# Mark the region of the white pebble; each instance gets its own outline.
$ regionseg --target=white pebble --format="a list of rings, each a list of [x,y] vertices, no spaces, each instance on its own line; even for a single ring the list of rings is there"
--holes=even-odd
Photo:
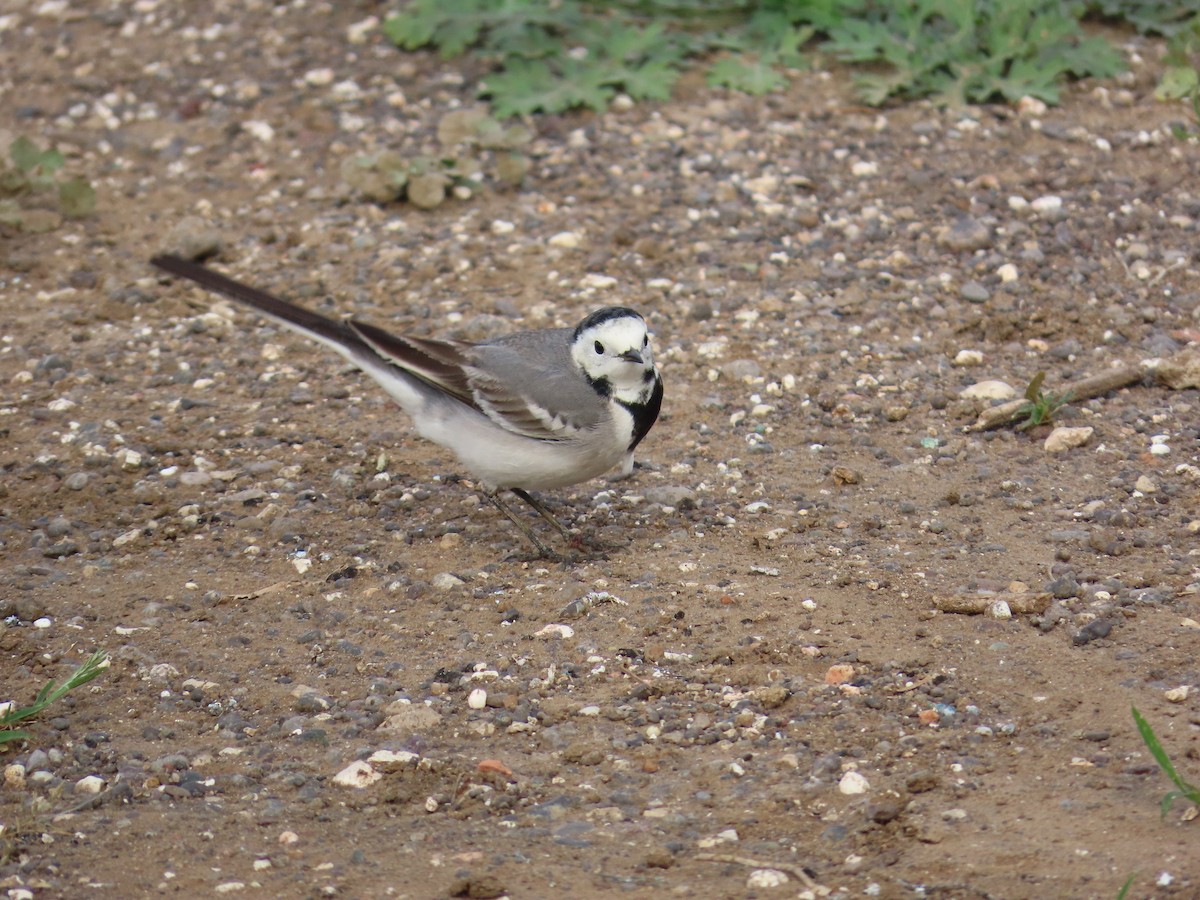
[[[1043,115],[1047,112],[1047,105],[1044,101],[1032,96],[1026,95],[1019,99],[1017,106],[1019,112],[1022,116],[1031,117],[1035,117]]]
[[[368,759],[368,763],[385,772],[407,767],[418,762],[421,758],[418,754],[406,751],[376,750]]]
[[[1010,619],[1012,616],[1011,608],[1007,602],[1003,600],[996,600],[989,606],[989,615],[996,619]]]
[[[242,129],[252,136],[255,139],[262,143],[269,143],[274,140],[275,132],[273,128],[269,123],[259,120],[249,120],[242,123]]]
[[[953,365],[957,367],[970,367],[982,365],[984,357],[981,351],[975,350],[965,349],[959,351],[956,355],[953,361]]]
[[[588,273],[581,281],[581,286],[585,288],[598,289],[608,289],[616,286],[618,282],[616,278],[609,276],[596,273]]]
[[[333,69],[329,68],[312,69],[305,73],[304,80],[310,85],[316,87],[324,87],[332,84],[335,76]]]
[[[346,32],[347,41],[352,44],[361,44],[366,42],[368,33],[378,25],[379,19],[375,16],[370,16],[347,27]]]
[[[1057,453],[1083,446],[1091,439],[1094,429],[1089,427],[1056,427],[1047,437],[1044,443],[1044,450],[1049,453]]]
[[[553,623],[545,626],[534,634],[536,636],[549,638],[554,637],[568,639],[574,636],[574,629],[567,625],[557,623]]]
[[[53,626],[53,620],[48,617],[40,617],[34,620],[33,625],[35,628],[42,629],[47,629]]]
[[[600,713],[600,707],[597,705],[590,705],[582,707],[578,712],[578,715],[586,717],[597,717]]]
[[[1032,210],[1040,215],[1055,214],[1061,211],[1063,206],[1063,202],[1062,198],[1056,195],[1044,195],[1034,199],[1031,204]]]
[[[470,692],[467,703],[469,708],[476,710],[481,710],[486,707],[487,699],[487,691],[482,688],[476,688]]]
[[[860,161],[853,162],[851,167],[851,171],[854,176],[862,178],[869,177],[876,175],[879,169],[878,163],[874,161]]]
[[[343,787],[359,789],[367,787],[383,778],[382,774],[376,771],[365,761],[359,760],[352,763],[334,776],[332,780],[334,784]]]
[[[581,244],[581,238],[578,233],[570,231],[564,231],[556,234],[551,237],[548,242],[550,246],[563,249],[577,249]]]
[[[1016,266],[1011,263],[1007,263],[1000,266],[997,270],[997,274],[1002,283],[1008,283],[1015,282],[1019,277],[1019,272]]]
[[[1178,687],[1165,691],[1164,696],[1167,701],[1174,703],[1181,703],[1187,700],[1191,689],[1186,684]]]
[[[959,395],[963,399],[994,400],[1006,400],[1013,399],[1017,394],[1016,389],[1003,381],[995,380],[986,380],[972,385],[962,390]]]
[[[81,794],[98,794],[103,788],[105,784],[104,779],[95,775],[89,775],[78,780],[75,784],[74,788],[76,793]]]
[[[493,235],[504,235],[512,233],[515,229],[514,223],[504,220],[497,219],[492,222],[490,227]]]
[[[780,887],[789,883],[789,878],[786,873],[775,869],[756,869],[751,872],[747,880],[747,888],[752,889],[763,889]]]
[[[857,795],[865,793],[869,790],[870,786],[868,781],[861,773],[852,770],[844,774],[839,783],[838,788],[841,793],[847,795]]]

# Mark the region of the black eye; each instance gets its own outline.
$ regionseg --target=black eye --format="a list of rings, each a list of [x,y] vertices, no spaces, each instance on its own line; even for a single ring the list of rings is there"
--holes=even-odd
[[[649,341],[648,336],[644,336],[643,343],[643,347],[649,346],[648,345]]]
[[[604,352],[604,347],[602,343],[598,340],[594,342],[594,349],[597,354],[602,355]]]

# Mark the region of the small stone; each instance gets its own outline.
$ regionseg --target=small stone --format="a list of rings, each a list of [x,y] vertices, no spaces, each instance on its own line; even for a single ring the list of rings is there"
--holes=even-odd
[[[164,244],[164,248],[188,260],[201,260],[218,254],[223,246],[222,233],[205,220],[195,216],[187,216],[177,222],[168,232]]]
[[[676,861],[674,854],[668,848],[662,847],[655,847],[648,851],[644,859],[645,865],[650,868],[656,868],[665,869],[670,868],[675,865]]]
[[[990,293],[986,287],[978,281],[973,280],[965,283],[960,289],[960,296],[965,300],[972,303],[983,303],[990,299]]]
[[[1031,209],[1041,217],[1054,220],[1062,217],[1064,206],[1062,198],[1056,195],[1044,195],[1033,200],[1030,205]]]
[[[87,486],[89,479],[88,473],[78,472],[70,475],[64,480],[63,484],[68,490],[75,491],[83,490]]]
[[[97,794],[104,788],[105,782],[103,778],[95,775],[88,775],[78,780],[74,786],[75,793],[80,794]]]
[[[465,584],[464,580],[453,574],[448,572],[444,572],[436,575],[431,579],[431,583],[434,588],[441,591],[447,591],[457,589]]]
[[[1091,427],[1069,427],[1061,426],[1053,429],[1044,442],[1044,450],[1049,453],[1058,453],[1083,446],[1089,441],[1095,430]]]
[[[961,391],[959,395],[962,399],[973,400],[1004,401],[1014,399],[1017,395],[1016,389],[1003,381],[995,380],[986,380],[971,385]]]
[[[318,87],[325,87],[333,83],[335,76],[334,70],[328,67],[309,70],[305,73],[304,78],[305,82],[311,86]]]
[[[1135,483],[1135,489],[1143,494],[1152,494],[1157,492],[1157,487],[1154,481],[1145,475],[1140,475]]]
[[[392,772],[415,765],[420,760],[420,756],[414,752],[404,751],[378,750],[369,756],[367,762],[379,771]]]
[[[1164,696],[1167,701],[1174,703],[1181,703],[1186,701],[1190,692],[1189,686],[1185,685],[1164,691]]]
[[[843,684],[851,680],[855,676],[855,671],[853,665],[841,664],[830,666],[825,675],[825,684],[830,685],[836,685]]]
[[[17,789],[21,789],[25,787],[26,779],[26,766],[14,763],[6,766],[4,770],[4,784],[6,788]]]
[[[866,793],[870,788],[868,780],[859,772],[852,770],[844,774],[839,782],[838,787],[839,792],[845,795],[858,795]]]
[[[1016,266],[1010,263],[1007,263],[1000,266],[997,270],[997,274],[1002,283],[1011,283],[1017,281],[1019,277],[1019,272]]]
[[[1026,95],[1021,97],[1017,104],[1017,108],[1020,115],[1024,117],[1038,117],[1044,115],[1047,111],[1047,105],[1044,101],[1032,96]]]
[[[1094,640],[1106,637],[1111,632],[1112,624],[1109,620],[1102,618],[1097,618],[1083,627],[1072,636],[1073,643],[1078,646],[1083,646]]]
[[[992,233],[990,228],[983,223],[969,216],[960,216],[949,227],[944,229],[937,237],[937,242],[948,249],[958,251],[972,251],[982,249],[992,245]]]
[[[553,623],[545,626],[534,634],[536,636],[549,638],[556,637],[564,639],[568,639],[574,636],[574,629],[567,625],[557,623]]]
[[[747,887],[752,890],[781,887],[789,883],[790,879],[786,873],[775,869],[756,869],[751,872],[747,879]]]
[[[957,352],[952,364],[957,367],[972,367],[981,365],[984,360],[982,352],[977,350],[968,349],[964,349]]]
[[[1012,618],[1012,612],[1008,603],[1004,600],[995,600],[990,604],[988,613],[992,618],[1004,620]]]
[[[470,692],[467,703],[469,708],[475,710],[481,710],[485,708],[487,704],[487,691],[482,688],[475,688]]]
[[[358,789],[366,788],[382,779],[382,774],[374,770],[371,765],[364,761],[360,760],[354,762],[336,774],[332,779],[334,784],[342,787]]]
[[[548,242],[550,246],[562,249],[576,249],[581,246],[582,240],[580,235],[575,232],[569,231],[557,233],[550,238]]]

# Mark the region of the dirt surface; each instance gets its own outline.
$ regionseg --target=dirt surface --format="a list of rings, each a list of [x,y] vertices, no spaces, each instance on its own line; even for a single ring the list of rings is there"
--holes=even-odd
[[[982,405],[959,392],[992,379],[1021,391],[1038,370],[1051,391],[1081,377],[1183,353],[1200,328],[1196,261],[1200,149],[1170,136],[1181,109],[1153,102],[1160,47],[1132,43],[1129,79],[1072,87],[1061,108],[858,109],[843,73],[799,73],[789,94],[755,99],[684,85],[671,103],[536,120],[529,176],[516,192],[489,183],[432,211],[360,201],[339,180],[343,159],[383,147],[430,153],[441,116],[472,101],[472,70],[396,51],[364,23],[375,4],[11,3],[0,21],[0,129],[58,145],[99,190],[97,215],[38,234],[4,233],[0,279],[0,608],[0,697],[24,703],[99,647],[112,653],[111,668],[32,723],[33,739],[0,750],[0,882],[9,897],[494,897],[1113,897],[1132,875],[1131,897],[1200,897],[1200,834],[1181,803],[1160,819],[1159,800],[1169,788],[1132,726],[1130,705],[1140,707],[1183,772],[1199,779],[1200,393],[1146,377],[1060,411],[1056,424],[1093,430],[1081,447],[1048,453],[1047,428],[966,432]],[[213,266],[333,315],[352,314],[397,331],[470,337],[574,323],[600,304],[633,305],[652,323],[667,401],[630,481],[589,483],[544,498],[573,531],[617,546],[602,559],[539,560],[439,448],[420,441],[377,386],[326,351],[147,267],[153,252],[209,249]]]

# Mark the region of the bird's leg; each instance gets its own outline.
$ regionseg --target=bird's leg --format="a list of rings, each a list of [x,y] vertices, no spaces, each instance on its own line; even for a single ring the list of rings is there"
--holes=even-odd
[[[537,497],[522,489],[516,488],[509,489],[529,505],[558,530],[564,540],[572,549],[603,554],[609,550],[618,548],[605,544],[586,534],[582,535],[572,535],[566,529]]]
[[[572,537],[563,525],[559,522],[542,502],[532,494],[520,488],[510,488],[511,492],[520,498],[543,517],[558,531],[565,541],[570,542]]]
[[[530,528],[517,517],[498,497],[495,492],[481,491],[482,495],[510,520],[536,548],[539,554],[547,559],[558,560],[560,556],[546,547]]]

